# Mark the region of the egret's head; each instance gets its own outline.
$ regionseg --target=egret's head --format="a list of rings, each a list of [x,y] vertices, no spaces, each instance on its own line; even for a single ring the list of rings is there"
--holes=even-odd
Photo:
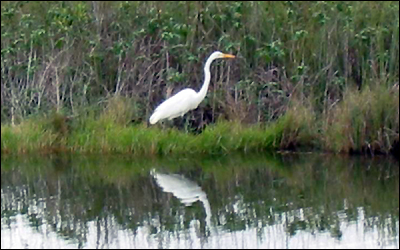
[[[210,59],[215,60],[213,59],[224,58],[235,58],[235,56],[230,54],[225,54],[219,51],[216,51],[212,53],[210,57]]]

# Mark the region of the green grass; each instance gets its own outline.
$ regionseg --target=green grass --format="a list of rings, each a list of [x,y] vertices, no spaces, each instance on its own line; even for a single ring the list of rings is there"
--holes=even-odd
[[[148,126],[143,123],[131,124],[129,118],[130,110],[126,107],[130,103],[115,100],[99,115],[89,115],[83,117],[69,118],[59,113],[54,113],[48,116],[27,119],[15,126],[7,125],[1,125],[1,149],[2,153],[16,154],[21,153],[49,153],[63,151],[89,153],[115,153],[139,155],[214,155],[227,154],[231,152],[259,152],[272,151],[284,149],[313,151],[317,150],[350,153],[354,152],[363,153],[388,153],[399,139],[399,93],[397,89],[383,86],[376,86],[372,88],[367,87],[360,91],[348,89],[344,94],[343,101],[332,107],[326,115],[317,115],[311,101],[300,101],[293,99],[287,110],[278,120],[265,124],[245,124],[238,122],[220,120],[216,123],[208,126],[199,134],[195,134],[167,125]]]
[[[56,142],[57,134],[54,133],[46,129],[43,125],[37,121],[33,120],[27,120],[17,126],[13,127],[8,125],[1,125],[1,147],[2,153],[13,152],[23,153],[32,152],[37,152],[46,151],[49,149],[54,147]]]
[[[244,126],[237,123],[221,122],[209,126],[199,136],[172,128],[162,128],[158,126],[148,127],[141,125],[123,126],[112,122],[106,123],[99,121],[87,121],[91,126],[74,130],[62,137],[59,132],[52,130],[39,129],[47,126],[26,120],[18,126],[1,125],[1,147],[2,153],[31,153],[40,152],[45,153],[63,150],[74,152],[91,153],[118,153],[140,155],[198,154],[221,154],[236,151],[258,151],[277,148],[280,143],[274,143],[275,138],[272,126],[265,129],[254,126]]]

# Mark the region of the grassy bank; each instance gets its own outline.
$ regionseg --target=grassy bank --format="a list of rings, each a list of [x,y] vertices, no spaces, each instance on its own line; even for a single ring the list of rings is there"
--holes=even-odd
[[[148,127],[144,125],[123,126],[112,121],[85,120],[87,127],[78,128],[70,132],[65,136],[56,131],[47,129],[48,124],[32,118],[15,127],[1,125],[1,147],[2,153],[49,153],[61,151],[69,151],[87,153],[127,153],[137,155],[197,154],[214,154],[227,153],[233,151],[252,151],[278,148],[274,128],[261,129],[254,126],[245,127],[237,123],[220,122],[209,127],[199,135],[192,134],[174,128]]]
[[[67,117],[58,113],[47,116],[42,116],[25,120],[17,126],[1,125],[1,153],[50,153],[62,151],[89,153],[127,153],[135,155],[158,155],[201,154],[199,155],[226,154],[232,152],[255,152],[281,150],[319,150],[333,152],[355,153],[386,154],[392,151],[399,140],[399,91],[383,87],[376,87],[372,89],[368,88],[362,91],[347,91],[342,102],[331,108],[330,112],[324,115],[318,115],[311,103],[305,105],[295,100],[289,106],[287,111],[278,120],[265,124],[258,124],[248,125],[238,122],[221,120],[214,124],[208,126],[199,133],[193,133],[189,130],[179,129],[170,124],[153,126],[148,126],[145,122],[132,124],[130,120],[129,109],[125,99],[112,99],[105,110],[98,116],[87,114],[83,117]]]

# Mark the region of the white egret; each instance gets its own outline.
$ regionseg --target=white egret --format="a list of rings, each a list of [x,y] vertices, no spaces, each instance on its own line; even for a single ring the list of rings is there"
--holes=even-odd
[[[177,117],[182,116],[187,112],[191,110],[196,109],[201,102],[205,97],[207,92],[211,76],[210,75],[210,66],[212,62],[216,59],[221,58],[235,58],[235,55],[225,54],[218,51],[214,51],[207,60],[204,67],[205,79],[202,87],[199,92],[197,92],[190,88],[186,88],[169,98],[160,104],[155,110],[151,116],[149,120],[150,124],[154,124],[161,120],[166,119],[170,120]]]

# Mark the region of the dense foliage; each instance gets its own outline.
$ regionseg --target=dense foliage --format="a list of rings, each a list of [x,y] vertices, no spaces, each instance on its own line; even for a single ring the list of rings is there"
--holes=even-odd
[[[213,64],[211,83],[207,97],[197,110],[189,113],[187,117],[192,127],[198,129],[222,119],[244,123],[269,123],[285,116],[296,115],[299,108],[311,127],[319,126],[315,130],[328,132],[327,141],[338,134],[345,137],[328,143],[330,148],[348,150],[352,147],[370,147],[378,139],[377,148],[389,148],[398,139],[399,53],[399,1],[379,2],[328,2],[324,1],[302,2],[144,2],[57,1],[53,2],[2,1],[1,9],[1,123],[19,124],[28,117],[56,112],[72,119],[84,118],[91,114],[98,116],[111,110],[116,121],[125,126],[133,122],[146,122],[155,106],[169,96],[185,87],[200,89],[203,79],[203,63],[215,49],[237,55],[237,60],[220,61]],[[354,131],[349,129],[355,124]]]

